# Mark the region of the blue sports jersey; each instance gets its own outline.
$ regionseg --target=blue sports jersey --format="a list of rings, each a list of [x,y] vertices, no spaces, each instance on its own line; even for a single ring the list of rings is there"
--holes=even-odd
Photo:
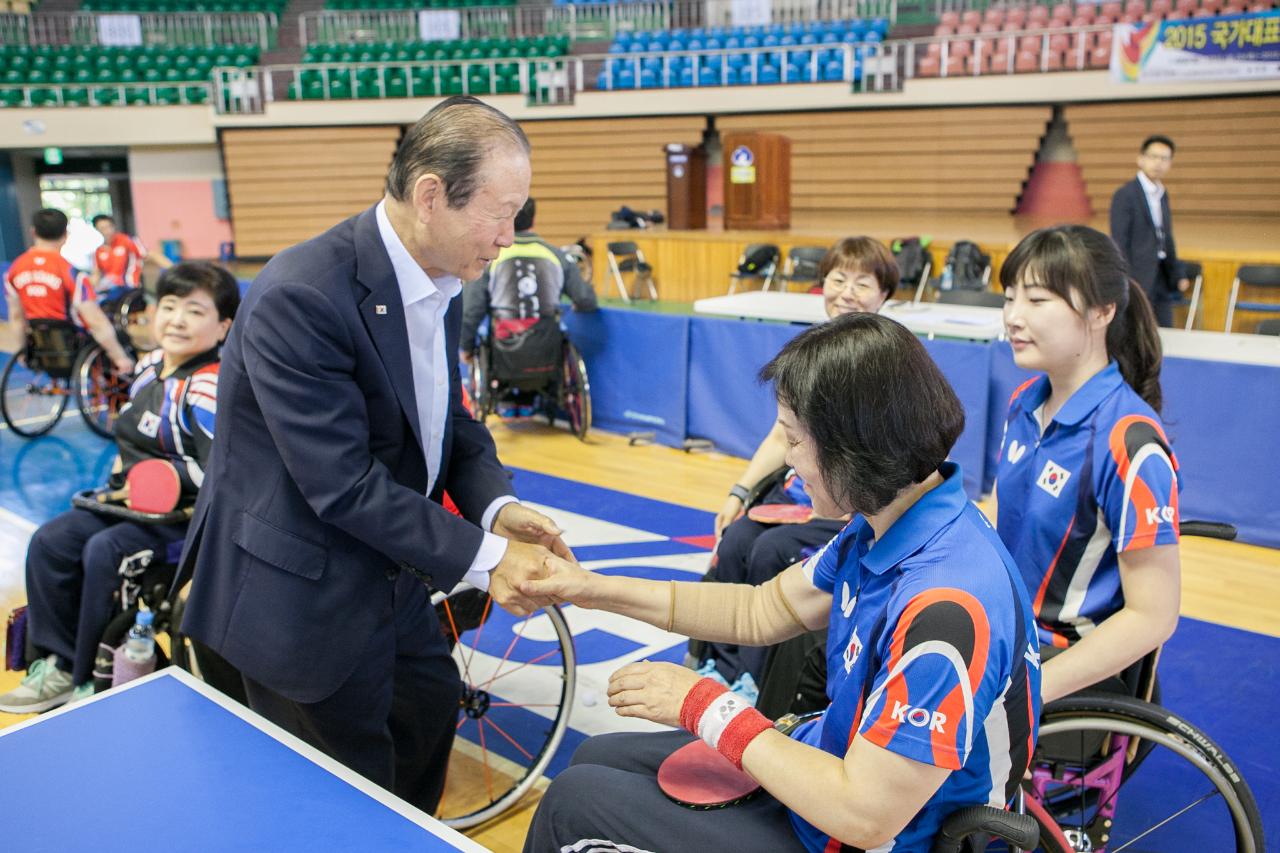
[[[997,470],[998,532],[1019,566],[1032,598],[1042,642],[1065,649],[1123,606],[1117,553],[1179,542],[1177,463],[1158,416],[1123,379],[1114,361],[1090,379],[1062,406],[1041,435],[1039,411],[1051,392],[1047,377],[1032,379],[1013,392]]]
[[[793,737],[843,758],[855,735],[906,758],[954,771],[919,813],[885,849],[900,853],[928,853],[941,822],[959,807],[983,804],[1004,807],[1012,797],[1029,761],[1038,723],[1040,687],[1039,659],[1029,601],[1011,557],[984,516],[966,498],[959,466],[947,462],[941,469],[945,482],[923,496],[876,543],[872,527],[859,515],[804,566],[816,587],[833,595],[827,647],[829,708],[817,720],[798,729]],[[804,846],[814,853],[839,851],[842,845],[792,812],[791,821]]]

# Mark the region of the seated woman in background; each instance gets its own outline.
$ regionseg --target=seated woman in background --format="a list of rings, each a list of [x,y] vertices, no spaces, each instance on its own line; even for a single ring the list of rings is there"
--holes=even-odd
[[[707,580],[731,583],[762,584],[825,543],[842,528],[847,519],[825,518],[818,512],[806,523],[769,525],[756,522],[743,515],[747,497],[767,477],[783,466],[787,445],[781,424],[776,421],[754,454],[714,520],[718,546]],[[819,267],[825,310],[829,319],[853,313],[877,313],[897,289],[900,274],[893,256],[881,242],[866,236],[840,239],[825,255]],[[761,676],[767,649],[718,643],[702,649],[701,644],[691,644],[691,654],[701,674],[721,678],[750,696]],[[760,503],[812,505],[800,477],[788,476],[761,497]]]
[[[521,584],[521,592],[622,614],[692,637],[763,646],[827,625],[828,709],[785,735],[723,685],[675,664],[640,662],[613,674],[607,693],[616,713],[688,730],[600,735],[583,744],[540,802],[525,845],[526,853],[570,850],[825,851],[847,846],[927,853],[944,818],[965,805],[1006,805],[1028,766],[1041,692],[1030,603],[1012,559],[985,518],[966,498],[958,465],[944,461],[965,424],[960,402],[919,340],[899,323],[871,314],[855,314],[804,331],[762,370],[761,377],[774,382],[788,462],[804,477],[816,511],[828,518],[854,517],[819,553],[759,586],[652,581],[598,574],[554,557],[546,561],[550,576]],[[661,762],[698,736],[762,785],[763,793],[743,803],[718,810],[693,810],[668,799],[654,779]]]
[[[186,262],[164,271],[157,285],[157,303],[153,325],[159,347],[139,360],[129,399],[114,427],[119,456],[109,487],[121,488],[131,467],[146,459],[168,460],[177,471],[183,492],[180,507],[193,505],[212,444],[216,406],[220,348],[239,306],[239,284],[228,271],[207,262]],[[28,644],[36,656],[20,686],[0,697],[0,712],[38,713],[93,694],[92,672],[97,646],[115,610],[111,592],[119,586],[118,567],[133,555],[149,551],[163,555],[169,544],[183,539],[188,524],[143,524],[74,507],[38,528],[29,544],[25,576],[28,595]]]
[[[1161,348],[1153,311],[1141,288],[1130,279],[1123,258],[1107,235],[1079,225],[1038,230],[1024,238],[1004,262],[1000,277],[1006,296],[1004,320],[1016,365],[1044,373],[1020,386],[1011,399],[997,473],[998,533],[1017,561],[1033,600],[1044,654],[1043,699],[1047,702],[1109,679],[1111,689],[1129,692],[1136,672],[1124,672],[1171,636],[1179,615],[1180,577],[1177,463],[1161,422]]]

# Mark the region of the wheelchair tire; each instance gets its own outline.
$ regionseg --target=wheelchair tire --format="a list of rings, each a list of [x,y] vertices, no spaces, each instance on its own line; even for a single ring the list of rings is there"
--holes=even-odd
[[[30,368],[20,362],[19,354],[15,353],[10,358],[0,378],[0,415],[13,433],[25,437],[34,437],[48,433],[60,420],[72,395],[71,389],[42,370]]]
[[[85,422],[92,431],[103,437],[112,438],[114,425],[121,409],[128,400],[129,383],[120,377],[110,359],[100,345],[95,344],[85,348],[78,358],[73,375],[73,386],[76,405]]]
[[[1254,797],[1237,766],[1215,742],[1177,715],[1151,703],[1121,695],[1079,694],[1052,703],[1043,713],[1040,736],[1054,736],[1061,743],[1064,733],[1079,733],[1082,743],[1089,740],[1086,732],[1104,733],[1109,750],[1115,737],[1128,737],[1125,753],[1142,755],[1141,766],[1123,766],[1118,785],[1108,788],[1080,782],[1081,771],[1088,771],[1090,780],[1097,780],[1101,763],[1093,753],[1075,758],[1056,754],[1049,761],[1036,757],[1032,785],[1041,803],[1074,849],[1111,849],[1141,840],[1145,849],[1164,849],[1176,838],[1182,849],[1259,853],[1265,849],[1261,820]],[[1100,813],[1100,805],[1115,808],[1114,816]],[[1125,754],[1117,751],[1111,754],[1116,759]]]
[[[490,379],[490,356],[487,342],[475,350],[469,369],[469,385],[468,392],[472,400],[473,416],[482,423],[494,412],[495,406]]]
[[[560,406],[567,414],[571,430],[581,440],[585,440],[590,429],[592,416],[589,383],[585,362],[576,347],[565,339],[560,388]]]
[[[511,808],[540,780],[564,738],[576,684],[576,660],[572,636],[560,609],[550,606],[522,620],[493,605],[488,596],[469,589],[446,598],[438,593],[434,596],[444,632],[450,640],[463,685],[457,728],[444,791],[436,816],[454,829],[465,829],[483,823]]]

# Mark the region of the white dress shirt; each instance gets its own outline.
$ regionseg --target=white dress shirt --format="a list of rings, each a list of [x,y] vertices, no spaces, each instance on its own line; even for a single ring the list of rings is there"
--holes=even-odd
[[[408,336],[418,420],[428,472],[427,495],[433,490],[441,467],[445,423],[449,413],[449,377],[444,318],[451,300],[459,295],[463,286],[456,276],[448,276],[434,282],[412,257],[394,230],[385,211],[385,202],[379,202],[375,212],[380,235],[392,265],[402,299]],[[489,532],[500,507],[517,500],[509,495],[494,500],[484,512],[481,522],[484,538],[463,580],[485,591],[488,587],[489,574],[505,554],[508,540]]]
[[[1148,208],[1157,234],[1160,240],[1160,245],[1158,249],[1158,258],[1163,259],[1166,255],[1164,244],[1164,229],[1162,209],[1162,201],[1165,191],[1163,185],[1151,181],[1143,172],[1139,171],[1137,176],[1145,195]]]

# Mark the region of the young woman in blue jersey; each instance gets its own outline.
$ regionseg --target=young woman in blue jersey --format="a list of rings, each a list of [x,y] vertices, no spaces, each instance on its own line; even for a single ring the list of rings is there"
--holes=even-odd
[[[762,524],[744,516],[744,502],[750,491],[784,464],[787,446],[782,426],[776,421],[753,455],[746,469],[735,483],[715,519],[715,533],[718,539],[714,567],[708,572],[707,581],[761,584],[825,543],[843,527],[847,519],[822,517],[819,512],[805,524]],[[890,250],[870,236],[845,237],[830,248],[818,266],[825,311],[829,319],[854,313],[877,313],[897,289],[900,273]],[[714,643],[705,649],[694,643],[690,652],[698,655],[702,674],[716,674],[739,687],[749,675],[752,686],[762,675],[767,649]],[[811,504],[798,477],[790,477],[760,498],[764,504]],[[755,687],[749,686],[743,690],[749,694]]]
[[[1120,675],[1171,636],[1179,616],[1178,467],[1159,417],[1161,350],[1153,311],[1109,237],[1083,226],[1061,226],[1032,232],[1015,248],[1001,268],[1001,282],[1005,290],[1004,320],[1016,365],[1043,373],[1018,388],[1011,400],[997,472],[998,532],[1020,567],[1034,605],[1042,645],[1062,653],[1045,652],[1043,699],[1047,702]]]
[[[182,485],[182,505],[193,505],[212,444],[220,348],[240,302],[237,280],[228,271],[203,261],[174,264],[159,278],[153,327],[159,347],[139,360],[128,403],[121,411],[114,430],[119,456],[108,486],[121,489],[130,468],[139,461],[159,458],[173,463]],[[75,507],[44,524],[33,534],[26,560],[26,586],[29,599],[29,643],[36,656],[19,687],[0,696],[0,711],[32,714],[93,693],[92,670],[98,643],[115,609],[111,593],[121,585],[118,570],[123,560],[150,551],[163,557],[169,544],[183,540],[188,524],[141,524]]]
[[[894,321],[872,314],[855,314],[806,330],[761,371],[775,386],[788,463],[803,477],[816,510],[829,517],[855,516],[821,551],[762,585],[659,582],[597,574],[552,557],[547,578],[525,582],[522,592],[622,614],[689,636],[761,645],[827,626],[829,708],[787,735],[722,685],[675,664],[640,662],[619,669],[609,681],[609,701],[619,714],[687,730],[598,736],[585,742],[542,799],[524,850],[679,850],[783,853],[891,846],[896,853],[927,853],[944,817],[966,805],[1007,803],[1028,765],[1039,709],[1039,673],[1030,603],[1011,558],[990,525],[965,497],[959,468],[945,459],[964,424],[963,409],[949,385],[917,338]],[[762,794],[725,810],[695,811],[668,800],[654,780],[663,759],[695,738],[695,733],[761,784]]]

